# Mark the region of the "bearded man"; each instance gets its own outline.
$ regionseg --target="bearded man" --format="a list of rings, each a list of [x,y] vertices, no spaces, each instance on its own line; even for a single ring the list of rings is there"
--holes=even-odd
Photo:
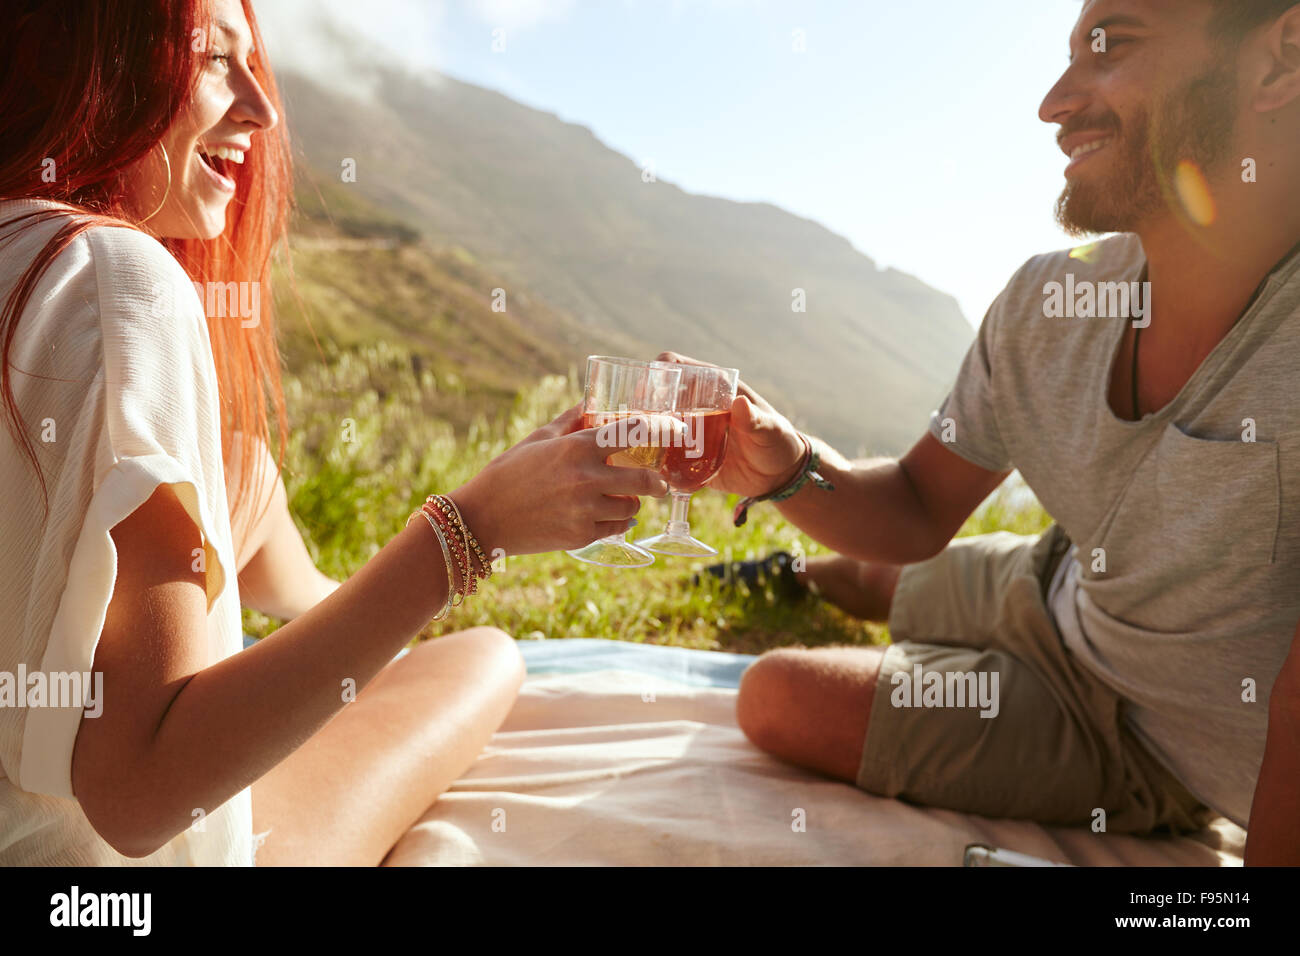
[[[800,577],[860,616],[889,622],[891,646],[770,651],[746,671],[738,699],[738,722],[759,748],[881,795],[973,813],[1135,834],[1193,831],[1220,814],[1248,829],[1247,863],[1300,863],[1300,402],[1300,21],[1298,0],[1086,0],[1069,40],[1070,63],[1039,109],[1069,159],[1057,219],[1072,236],[1116,235],[1027,261],[992,305],[931,428],[903,459],[850,463],[822,443],[804,436],[749,388],[736,401],[727,463],[714,485],[746,496],[775,498],[784,516],[840,556],[812,563]],[[1016,468],[1056,522],[1040,537],[997,534],[952,539],[966,518]]]

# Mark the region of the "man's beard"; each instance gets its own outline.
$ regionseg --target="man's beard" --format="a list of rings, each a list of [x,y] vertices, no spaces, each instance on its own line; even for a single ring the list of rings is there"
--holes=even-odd
[[[1154,130],[1147,110],[1141,110],[1129,121],[1129,132],[1121,134],[1117,117],[1105,126],[1115,137],[1111,173],[1094,181],[1070,180],[1056,203],[1056,221],[1069,236],[1078,237],[1101,233],[1133,231],[1138,224],[1168,211],[1178,202],[1173,186],[1175,167],[1189,160],[1206,177],[1227,155],[1236,119],[1235,64],[1226,58],[1160,101]]]

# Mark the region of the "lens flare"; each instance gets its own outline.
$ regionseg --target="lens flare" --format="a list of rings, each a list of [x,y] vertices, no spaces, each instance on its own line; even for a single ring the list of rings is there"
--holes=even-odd
[[[1070,251],[1069,258],[1079,260],[1085,263],[1091,263],[1095,257],[1099,244],[1097,241],[1088,244],[1076,247]]]
[[[1174,189],[1188,217],[1195,223],[1203,227],[1211,225],[1217,219],[1217,208],[1208,183],[1199,166],[1190,160],[1183,160],[1178,163],[1174,176]]]

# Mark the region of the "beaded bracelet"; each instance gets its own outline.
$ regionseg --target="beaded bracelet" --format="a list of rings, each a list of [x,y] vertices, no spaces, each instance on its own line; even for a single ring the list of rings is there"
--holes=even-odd
[[[446,536],[449,542],[459,576],[459,584],[457,590],[457,599],[453,601],[453,607],[460,606],[466,596],[477,593],[476,580],[472,570],[469,557],[460,536],[447,516],[427,501],[422,505],[421,510]]]
[[[425,505],[436,507],[461,537],[467,557],[471,550],[479,562],[479,569],[471,569],[475,578],[486,579],[492,575],[491,565],[477,540],[469,529],[454,501],[448,495],[429,495]]]
[[[428,514],[421,510],[413,512],[408,518],[407,525],[418,515],[422,514],[427,518],[437,537],[442,550],[447,578],[447,586],[446,597],[443,607],[431,620],[439,621],[445,618],[452,605],[452,598],[458,592],[453,580],[452,567],[452,561],[447,542],[441,529]]]
[[[489,578],[493,573],[491,565],[478,542],[468,527],[455,502],[448,496],[433,494],[428,497],[419,510],[408,517],[407,526],[419,514],[423,515],[435,532],[442,550],[447,577],[447,600],[433,620],[442,620],[451,608],[461,606],[466,596],[477,593],[479,580]]]
[[[454,514],[456,522],[477,556],[484,573],[482,575],[485,579],[492,574],[491,564],[478,542],[466,524],[455,501],[448,496],[440,495],[438,497],[450,506]]]

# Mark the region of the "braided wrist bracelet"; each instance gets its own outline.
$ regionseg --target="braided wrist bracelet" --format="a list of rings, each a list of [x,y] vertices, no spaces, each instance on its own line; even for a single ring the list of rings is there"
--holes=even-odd
[[[740,527],[747,523],[747,509],[754,504],[764,501],[780,502],[793,496],[810,480],[818,487],[828,491],[834,491],[834,485],[818,473],[820,454],[811,441],[802,433],[798,434],[805,447],[798,472],[786,485],[764,495],[744,498],[737,505],[733,515],[733,526]]]

